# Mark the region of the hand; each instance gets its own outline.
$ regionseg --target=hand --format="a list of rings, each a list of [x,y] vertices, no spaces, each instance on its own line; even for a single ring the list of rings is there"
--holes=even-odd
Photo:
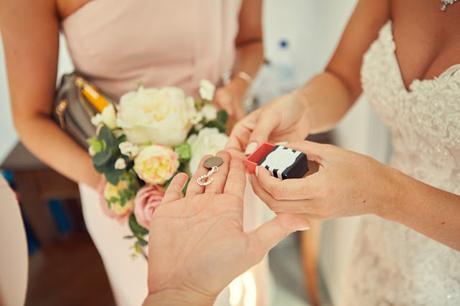
[[[252,178],[253,188],[257,195],[274,211],[278,213],[291,213],[304,214],[313,218],[327,218],[366,214],[372,213],[381,215],[391,208],[385,206],[395,202],[392,197],[399,188],[394,175],[396,171],[366,156],[332,146],[305,141],[304,142],[294,143],[287,146],[306,153],[309,160],[319,163],[319,171],[300,179],[291,179],[282,181],[271,176],[265,168],[257,167],[257,177]]]
[[[297,230],[306,229],[309,225],[304,219],[294,215],[281,214],[271,221],[248,233],[243,232],[243,197],[246,179],[244,167],[241,160],[232,157],[225,151],[218,154],[225,162],[213,176],[214,181],[205,188],[198,185],[196,179],[208,171],[201,165],[189,184],[185,197],[181,193],[187,177],[184,173],[176,175],[166,192],[162,203],[156,211],[151,222],[149,242],[149,288],[150,296],[145,302],[155,301],[160,305],[166,305],[158,300],[170,301],[167,305],[211,305],[218,293],[236,277],[260,261],[272,247],[289,234]]]
[[[267,141],[272,143],[304,140],[308,134],[308,121],[306,117],[304,98],[297,91],[281,97],[280,97],[250,114],[236,125],[231,133],[227,148],[242,151],[246,150],[246,154],[250,154],[262,143]]]
[[[234,119],[239,120],[245,116],[244,101],[243,101],[247,88],[247,84],[242,80],[238,79],[234,79],[228,84],[224,86],[217,89],[214,98],[214,103],[218,108],[223,109],[227,112],[230,117]]]

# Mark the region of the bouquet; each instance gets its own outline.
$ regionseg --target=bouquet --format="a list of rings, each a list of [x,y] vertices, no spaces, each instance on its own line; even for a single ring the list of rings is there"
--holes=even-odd
[[[226,111],[218,111],[211,103],[215,90],[214,84],[204,79],[200,84],[200,97],[196,99],[186,95],[182,89],[175,87],[153,88],[139,88],[122,96],[117,106],[107,105],[102,112],[92,118],[92,122],[98,127],[96,136],[88,140],[89,150],[95,169],[104,176],[107,182],[100,190],[102,206],[106,214],[122,223],[127,222],[131,233],[124,238],[133,240],[134,255],[141,254],[145,256],[144,248],[147,244],[146,237],[152,215],[161,202],[166,188],[176,173],[185,171],[190,175],[195,172],[202,157],[207,154],[214,154],[223,149],[228,139],[225,133],[227,117]]]

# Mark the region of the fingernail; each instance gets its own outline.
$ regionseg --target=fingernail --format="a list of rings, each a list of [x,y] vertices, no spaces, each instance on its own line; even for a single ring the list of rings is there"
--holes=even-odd
[[[246,148],[245,153],[246,155],[250,155],[250,154],[254,153],[258,146],[258,143],[257,142],[253,142],[249,144]]]
[[[259,168],[261,167],[257,166],[255,169],[255,174],[257,178],[259,175]]]
[[[298,231],[305,231],[310,229],[310,226],[305,226],[303,227],[299,227],[295,230]]]

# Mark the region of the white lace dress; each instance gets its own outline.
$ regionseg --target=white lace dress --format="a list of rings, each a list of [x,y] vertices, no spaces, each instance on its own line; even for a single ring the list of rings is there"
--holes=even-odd
[[[460,194],[460,65],[452,66],[433,80],[415,80],[410,86],[409,91],[405,88],[395,53],[395,45],[392,32],[392,25],[390,21],[381,29],[379,37],[372,45],[365,56],[362,71],[362,80],[364,93],[391,131],[394,149],[392,160],[392,166],[413,177],[428,184],[455,194]],[[365,217],[358,231],[349,271],[346,278],[342,304],[349,306],[397,305],[402,306],[435,305],[460,306],[460,252],[433,240],[405,226],[375,217]]]

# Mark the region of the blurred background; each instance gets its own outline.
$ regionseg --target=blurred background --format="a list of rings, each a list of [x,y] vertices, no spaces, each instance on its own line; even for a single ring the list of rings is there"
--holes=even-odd
[[[115,305],[101,260],[87,233],[82,219],[78,189],[76,185],[45,166],[29,154],[20,144],[12,124],[3,51],[0,40],[0,169],[17,193],[26,226],[29,251],[29,282],[26,305]],[[355,4],[355,0],[264,0],[264,32],[266,63],[252,89],[252,94],[256,107],[302,84],[325,66],[335,47],[342,30]],[[313,270],[305,267],[306,255],[302,250],[302,237],[294,235],[285,240],[270,253],[272,305],[315,305],[319,295],[322,305],[332,305],[338,299],[345,269],[358,218],[345,218],[340,220],[322,222],[317,244],[319,257],[318,263]],[[386,161],[390,147],[387,131],[365,101],[361,99],[336,130],[331,133],[317,136],[318,141],[331,142],[362,153],[368,154],[381,161]],[[60,47],[59,75],[73,70],[66,48]],[[315,282],[315,277],[317,282],[313,287],[307,282]],[[65,41],[61,39],[61,46],[65,46]],[[317,298],[311,291],[317,291]]]

